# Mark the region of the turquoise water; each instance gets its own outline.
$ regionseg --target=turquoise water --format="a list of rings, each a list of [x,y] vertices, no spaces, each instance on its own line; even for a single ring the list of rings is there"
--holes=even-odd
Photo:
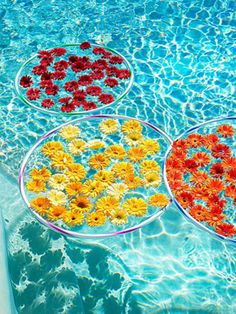
[[[165,131],[174,139],[187,128],[208,119],[235,114],[235,42],[236,34],[235,1],[210,0],[154,1],[84,1],[76,2],[54,1],[2,1],[0,12],[1,37],[0,46],[0,93],[1,101],[0,114],[1,206],[5,222],[8,252],[9,278],[16,308],[19,313],[76,313],[134,314],[179,313],[236,313],[236,258],[235,247],[216,240],[196,227],[184,218],[174,206],[170,206],[159,220],[148,225],[141,230],[122,236],[98,240],[82,240],[75,243],[64,238],[40,225],[29,213],[20,196],[17,181],[20,165],[26,153],[39,137],[54,127],[70,119],[46,115],[26,106],[15,97],[14,84],[15,75],[22,63],[37,51],[43,48],[90,40],[115,49],[127,57],[135,70],[135,82],[129,94],[115,108],[105,109],[102,113],[123,114],[149,121]]]

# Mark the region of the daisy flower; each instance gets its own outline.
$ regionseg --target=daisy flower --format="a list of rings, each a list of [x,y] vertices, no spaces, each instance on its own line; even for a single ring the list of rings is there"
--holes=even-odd
[[[139,162],[146,156],[146,152],[141,148],[137,147],[133,147],[128,150],[128,157],[130,161],[135,162],[133,163]]]
[[[42,153],[49,157],[55,156],[54,155],[58,152],[63,152],[64,148],[62,144],[60,142],[56,141],[50,141],[52,142],[47,142],[42,148]]]
[[[44,181],[37,179],[33,180],[30,180],[26,185],[26,187],[29,191],[37,193],[42,192],[46,190],[46,185]]]
[[[71,181],[79,181],[85,178],[87,173],[87,172],[84,167],[80,164],[79,163],[75,164],[72,163],[71,165],[70,163],[65,171],[65,174],[68,176]]]
[[[149,172],[144,175],[144,183],[146,187],[158,187],[160,185],[161,181],[161,177],[159,173],[152,171]]]
[[[105,189],[104,184],[99,181],[95,180],[89,180],[85,181],[81,189],[81,193],[85,195],[86,196],[95,197],[99,195]]]
[[[66,169],[72,162],[73,164],[73,160],[72,156],[66,153],[62,152],[59,152],[57,153],[51,157],[52,159],[51,166],[54,168],[61,170]]]
[[[72,154],[75,155],[79,155],[85,150],[86,146],[86,145],[85,141],[84,141],[80,139],[74,139],[73,141],[69,143],[68,147],[68,151]]]
[[[126,155],[126,152],[124,148],[123,147],[123,146],[116,144],[117,145],[112,145],[107,148],[104,153],[105,154],[110,158],[114,158],[116,159],[123,160]]]
[[[63,216],[64,216],[66,212],[66,208],[63,206],[51,206],[47,214],[47,218],[52,221],[55,221],[59,219],[63,218]]]
[[[106,219],[105,215],[101,212],[94,212],[89,214],[88,214],[86,218],[86,222],[88,226],[92,227],[104,225],[106,221]]]
[[[74,182],[67,184],[65,188],[66,192],[69,198],[70,197],[75,196],[79,193],[80,193],[82,187],[82,183],[81,182],[75,183],[77,182]]]
[[[37,179],[43,181],[44,181],[48,180],[51,175],[50,169],[49,171],[46,167],[42,167],[44,168],[38,169],[35,168],[31,170],[30,175],[32,179]]]
[[[129,133],[124,138],[125,143],[129,145],[130,146],[137,146],[143,139],[143,137],[141,133],[136,131],[133,131]]]
[[[121,179],[125,179],[128,175],[130,175],[134,174],[134,169],[133,165],[128,162],[117,162],[112,168],[113,173],[114,171],[115,176]]]
[[[140,122],[135,120],[128,120],[124,122],[122,126],[122,132],[126,134],[129,134],[133,132],[137,132],[141,133],[142,131],[142,127]]]
[[[66,187],[65,186],[68,182],[68,177],[64,174],[56,174],[52,175],[48,181],[48,185],[52,188],[56,190],[62,190]]]
[[[102,133],[107,134],[112,134],[116,132],[118,130],[119,124],[116,120],[108,119],[107,119],[103,121],[99,124],[99,128]]]
[[[74,139],[79,136],[80,132],[79,128],[77,126],[69,125],[64,127],[59,131],[60,136],[65,139],[69,141],[73,140]]]
[[[65,193],[64,193],[61,191],[56,190],[52,190],[48,192],[48,198],[53,205],[57,206],[61,206],[65,205],[67,201],[67,197],[66,197]]]
[[[147,211],[148,205],[144,200],[140,198],[133,197],[129,199],[128,199],[123,203],[123,207],[122,207],[128,214],[133,216],[140,217],[145,215]]]
[[[94,149],[94,150],[103,148],[107,145],[106,144],[105,142],[101,140],[95,139],[96,140],[92,140],[87,143],[87,148]]]
[[[128,216],[125,210],[121,209],[118,208],[118,209],[112,211],[110,217],[110,222],[113,224],[117,225],[121,225],[126,224],[128,220]]]
[[[82,196],[77,196],[75,199],[71,200],[70,205],[70,209],[72,210],[76,210],[80,212],[84,213],[88,211],[92,208],[92,204],[91,203],[86,197]]]
[[[141,147],[145,153],[148,154],[152,155],[158,153],[160,149],[160,145],[156,140],[152,139],[145,139],[147,140],[143,140],[140,145],[140,149]]]
[[[47,212],[47,211],[51,205],[51,204],[48,198],[42,197],[40,196],[34,199],[30,202],[30,207],[32,208],[42,216],[44,216]]]
[[[145,174],[151,171],[155,172],[159,172],[158,173],[162,170],[161,169],[159,165],[156,161],[152,160],[143,160],[140,164],[140,172],[141,174]]]
[[[102,212],[103,213],[107,216],[110,216],[111,211],[119,207],[119,201],[115,198],[111,196],[106,196],[99,199],[96,204],[96,208],[98,212]]]
[[[128,191],[128,188],[126,184],[122,183],[115,183],[113,184],[108,187],[106,191],[108,195],[109,195],[117,199],[121,199]]]
[[[132,174],[133,175],[128,175],[125,180],[124,182],[127,186],[129,190],[133,190],[137,188],[142,186],[143,184],[143,179],[137,176],[135,176]]]
[[[111,185],[114,181],[115,180],[114,175],[111,171],[103,170],[102,170],[98,172],[94,175],[94,179],[103,183],[105,187],[106,186]]]
[[[77,225],[81,225],[83,222],[84,215],[82,213],[75,210],[71,210],[73,211],[67,211],[63,216],[63,220],[68,226],[72,226],[72,227]]]
[[[167,196],[165,194],[159,193],[155,193],[157,194],[152,195],[149,200],[149,204],[156,207],[163,207],[169,204],[169,200]]]
[[[110,159],[106,156],[103,154],[96,154],[94,155],[90,158],[89,163],[90,167],[96,170],[101,170],[107,167],[110,163]]]

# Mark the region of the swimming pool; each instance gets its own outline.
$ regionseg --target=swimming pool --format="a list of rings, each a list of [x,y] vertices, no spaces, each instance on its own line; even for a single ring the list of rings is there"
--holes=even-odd
[[[221,116],[235,115],[235,2],[218,0],[146,1],[130,1],[86,1],[65,3],[65,1],[20,1],[2,2],[0,11],[2,32],[0,69],[1,83],[1,123],[0,134],[1,186],[0,190],[7,240],[9,275],[4,277],[4,286],[9,289],[9,297],[4,299],[7,307],[14,304],[10,295],[12,290],[15,306],[19,313],[126,313],[130,314],[147,313],[235,313],[236,283],[236,255],[234,246],[216,240],[187,221],[173,205],[156,221],[137,231],[116,237],[98,240],[83,240],[76,242],[66,239],[40,225],[30,214],[20,196],[17,181],[20,165],[26,153],[41,136],[60,124],[73,119],[47,115],[25,105],[17,98],[14,89],[15,76],[22,63],[40,49],[89,40],[116,50],[126,57],[133,67],[135,75],[133,86],[128,95],[113,108],[104,109],[101,113],[125,115],[145,120],[165,131],[173,139],[195,124]]]

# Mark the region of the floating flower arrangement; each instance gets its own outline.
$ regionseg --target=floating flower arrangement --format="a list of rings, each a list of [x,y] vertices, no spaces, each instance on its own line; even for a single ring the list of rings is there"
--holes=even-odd
[[[95,45],[91,45],[88,41],[80,44],[68,45],[48,50],[42,50],[38,54],[27,61],[19,71],[16,80],[16,88],[18,93],[25,102],[42,110],[53,113],[58,112],[76,114],[101,108],[109,105],[121,99],[128,91],[132,83],[132,73],[131,68],[127,60],[114,50]]]
[[[192,132],[182,138],[175,141],[166,162],[166,173],[169,186],[177,201],[184,211],[198,222],[223,237],[234,238],[236,234],[236,167],[235,142],[235,126],[229,122],[225,123],[214,122],[209,125],[205,124],[198,128],[198,133]]]
[[[79,123],[68,124],[53,133],[35,149],[28,162],[24,181],[29,194],[30,204],[31,209],[48,221],[55,223],[64,228],[76,228],[105,226],[108,231],[113,227],[120,228],[134,226],[166,207],[170,201],[166,193],[166,189],[163,183],[161,170],[165,151],[169,144],[167,139],[146,125],[137,120],[122,118],[98,118],[94,116],[84,120],[79,118]]]

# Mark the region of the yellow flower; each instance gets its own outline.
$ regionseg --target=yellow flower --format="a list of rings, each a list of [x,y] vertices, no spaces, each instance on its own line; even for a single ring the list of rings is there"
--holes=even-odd
[[[141,133],[136,131],[134,131],[130,132],[126,137],[124,137],[125,144],[126,143],[130,146],[135,146],[139,144],[143,138],[142,134]]]
[[[66,175],[62,174],[55,174],[51,176],[48,182],[48,185],[52,188],[58,190],[62,190],[66,187],[65,186],[68,182],[68,177]]]
[[[99,128],[102,133],[107,134],[111,134],[116,132],[119,126],[118,122],[115,120],[107,119],[103,121],[99,124]]]
[[[96,208],[98,212],[102,212],[107,216],[109,216],[112,210],[117,209],[119,205],[119,201],[115,198],[110,196],[106,196],[99,199],[96,204]]]
[[[165,194],[157,193],[153,195],[152,195],[149,200],[149,204],[156,207],[163,207],[167,205],[168,205],[169,201],[168,197]]]
[[[103,191],[105,187],[104,184],[99,181],[95,180],[88,180],[86,181],[85,181],[81,189],[81,193],[85,195],[86,196],[95,197],[99,195]]]
[[[77,182],[71,182],[73,183],[68,183],[70,184],[66,185],[65,189],[68,196],[69,197],[75,196],[80,192],[82,187],[82,183],[81,182],[75,183]]]
[[[50,177],[51,173],[47,168],[44,167],[40,169],[35,169],[35,168],[31,170],[30,175],[33,179],[37,179],[42,181],[46,181]]]
[[[90,167],[96,170],[100,170],[106,168],[110,163],[110,159],[103,154],[96,154],[92,156],[89,161]]]
[[[67,211],[63,216],[63,220],[66,224],[70,226],[81,225],[83,222],[84,215],[81,212],[74,210],[70,211]]]
[[[130,175],[124,180],[126,181],[124,181],[126,185],[127,185],[130,190],[132,190],[142,186],[143,185],[143,181],[140,177],[132,175]]]
[[[54,168],[58,168],[56,169],[62,170],[67,168],[69,164],[73,163],[73,159],[72,156],[66,153],[62,152],[59,152],[52,156],[52,161],[51,166]]]
[[[34,199],[30,202],[30,207],[32,208],[42,216],[46,214],[51,204],[49,200],[50,199],[48,199],[44,197],[40,197],[40,196]]]
[[[100,212],[94,212],[89,214],[88,214],[86,218],[86,221],[87,225],[91,227],[104,225],[106,221],[106,218],[104,214]]]
[[[159,165],[156,161],[152,160],[143,160],[140,164],[140,173],[145,174],[151,171],[154,172],[158,172],[158,174],[161,170],[160,166]]]
[[[82,196],[78,196],[70,202],[70,209],[72,210],[76,210],[80,212],[84,213],[88,211],[92,208],[92,204],[91,203],[86,197]]]
[[[80,164],[79,163],[77,164],[72,164],[68,165],[67,169],[65,170],[65,174],[68,176],[71,181],[79,181],[86,177],[87,172],[86,171],[84,167]]]
[[[67,200],[67,198],[65,194],[61,191],[55,190],[51,190],[48,194],[48,198],[53,205],[58,206],[62,206],[66,204]]]
[[[144,158],[146,154],[144,150],[141,148],[137,147],[133,147],[128,150],[128,156],[130,161],[135,162],[133,163],[139,162]]]
[[[42,153],[49,157],[55,156],[54,155],[58,152],[63,152],[64,148],[62,144],[60,142],[56,141],[50,141],[52,142],[47,142],[42,148]]]
[[[26,187],[29,191],[37,193],[42,192],[46,190],[46,186],[45,182],[37,179],[33,180],[30,180],[26,185]]]
[[[69,125],[64,127],[59,131],[59,135],[63,138],[69,141],[73,140],[74,139],[79,136],[80,132],[79,128],[77,126]]]
[[[160,145],[159,144],[156,140],[152,139],[147,139],[141,142],[143,143],[140,144],[140,148],[142,148],[146,154],[148,154],[152,155],[158,153],[160,149]]]
[[[160,185],[161,181],[161,177],[159,173],[155,172],[149,172],[145,174],[144,178],[145,178],[144,180],[145,186],[149,187],[153,186],[151,187],[158,187]]]
[[[121,199],[126,193],[128,190],[127,185],[123,183],[115,183],[111,185],[107,188],[107,190],[106,191],[108,195],[112,196],[117,199]]]
[[[135,120],[129,120],[125,122],[124,123],[122,126],[122,132],[126,134],[128,134],[135,131],[136,132],[142,133],[140,132],[142,132],[142,128],[141,123]]]
[[[120,208],[117,209],[113,211],[112,212],[110,218],[111,223],[114,224],[119,225],[126,224],[128,220],[128,216],[126,212],[122,209],[118,209]]]
[[[63,218],[63,216],[64,216],[66,212],[66,208],[63,206],[51,206],[47,214],[48,219],[52,221],[55,221],[59,219]]]
[[[104,141],[96,139],[92,140],[87,143],[87,148],[94,149],[94,150],[104,148],[106,145]]]
[[[107,148],[104,153],[110,158],[114,158],[116,159],[123,160],[126,155],[126,151],[125,150],[122,146],[117,144],[118,145],[112,145]]]
[[[127,162],[118,162],[112,167],[112,171],[115,173],[116,177],[121,178],[119,179],[124,179],[129,175],[130,175],[134,174],[134,170],[133,165]]]
[[[94,179],[103,183],[105,187],[106,186],[109,185],[113,183],[115,179],[114,180],[114,176],[112,172],[107,170],[102,170],[98,172],[94,175]]]
[[[69,143],[68,147],[68,151],[72,154],[75,155],[79,155],[85,150],[86,146],[86,145],[85,141],[84,141],[80,139],[74,139],[73,141]]]
[[[146,202],[143,199],[139,198],[133,197],[131,198],[126,200],[124,204],[123,205],[123,209],[130,215],[136,216],[138,217],[143,216],[146,214],[148,206]]]

